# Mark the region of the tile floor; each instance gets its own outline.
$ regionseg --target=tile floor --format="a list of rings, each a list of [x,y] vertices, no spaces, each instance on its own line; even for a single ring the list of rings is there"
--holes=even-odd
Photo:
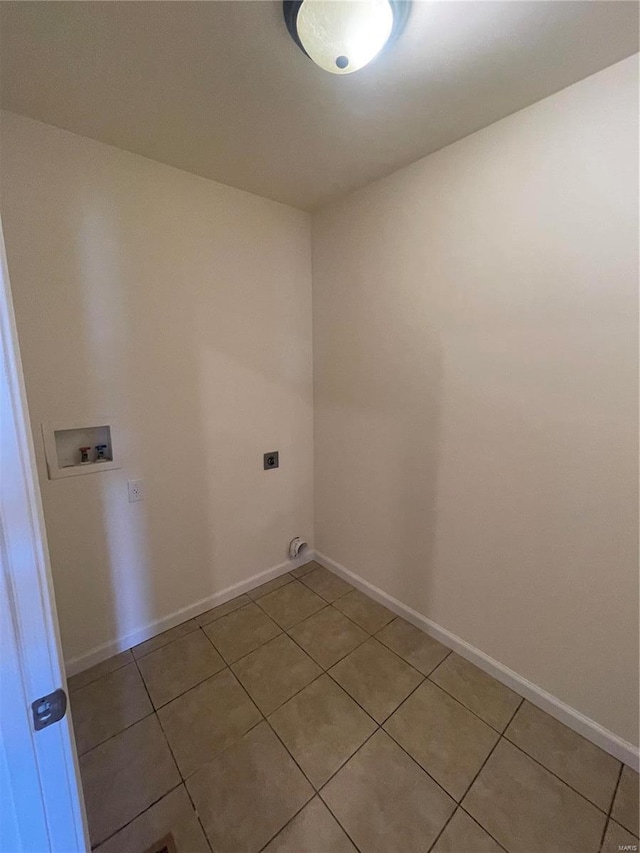
[[[102,853],[142,853],[172,831],[178,853],[494,853],[596,853],[638,849],[638,774],[619,762],[322,567],[309,563],[68,680],[92,845]]]

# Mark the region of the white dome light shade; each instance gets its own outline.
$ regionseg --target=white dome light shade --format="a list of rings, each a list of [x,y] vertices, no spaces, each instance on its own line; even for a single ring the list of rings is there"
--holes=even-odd
[[[348,74],[360,69],[371,61],[386,44],[392,32],[394,21],[393,11],[389,0],[303,0],[298,10],[296,21],[297,35],[303,48],[311,59],[324,70],[337,74]]]

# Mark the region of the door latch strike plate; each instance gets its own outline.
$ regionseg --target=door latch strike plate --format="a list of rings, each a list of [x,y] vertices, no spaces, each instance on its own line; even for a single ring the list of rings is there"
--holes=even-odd
[[[53,692],[32,702],[32,709],[34,724],[34,730],[38,731],[43,729],[50,725],[59,721],[64,717],[67,709],[67,697],[65,691],[60,688]]]

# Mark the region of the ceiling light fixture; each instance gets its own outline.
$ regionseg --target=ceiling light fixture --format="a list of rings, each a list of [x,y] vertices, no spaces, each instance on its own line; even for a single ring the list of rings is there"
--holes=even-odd
[[[290,34],[301,50],[321,68],[334,74],[348,74],[360,69],[370,62],[388,42],[397,37],[403,29],[409,14],[410,0],[284,0],[283,5],[284,18]]]

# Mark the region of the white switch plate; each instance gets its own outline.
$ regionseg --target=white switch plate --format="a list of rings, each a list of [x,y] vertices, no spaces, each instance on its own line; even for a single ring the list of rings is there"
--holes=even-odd
[[[128,499],[130,503],[144,500],[143,480],[139,479],[140,480],[128,480]]]

